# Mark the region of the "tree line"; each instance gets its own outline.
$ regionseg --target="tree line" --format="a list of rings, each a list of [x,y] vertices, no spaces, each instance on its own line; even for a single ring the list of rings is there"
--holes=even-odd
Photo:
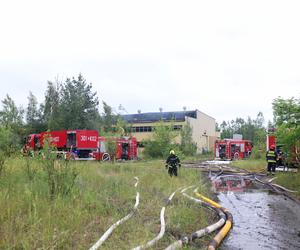
[[[265,139],[265,132],[266,130],[264,124],[264,117],[262,112],[258,112],[256,119],[251,119],[253,118],[249,117],[245,120],[243,118],[239,118],[239,117],[234,120],[228,121],[229,122],[224,121],[219,125],[217,125],[217,130],[221,131],[221,139],[230,138],[228,139],[233,138],[234,133],[235,134],[241,134],[245,140],[251,140],[254,144],[258,144],[262,143]]]
[[[268,122],[267,126],[264,125],[264,119],[263,115],[260,111],[255,119],[248,117],[247,121],[241,118],[237,118],[229,122],[224,121],[216,127],[221,131],[221,138],[232,138],[233,134],[242,134],[244,139],[250,140],[255,144],[254,152],[260,151],[260,157],[263,157],[266,147],[266,139],[267,131],[273,131],[276,136],[278,145],[282,145],[285,152],[288,152],[289,156],[297,160],[300,164],[300,99],[295,97],[284,99],[286,98],[279,97],[274,99],[272,103],[273,115],[273,121]]]
[[[99,131],[101,135],[109,134],[113,132],[121,134],[124,133],[130,133],[130,126],[114,113],[111,107],[104,101],[102,101],[103,111],[100,113],[99,106],[100,102],[96,92],[92,89],[92,83],[87,83],[86,79],[80,74],[76,77],[68,78],[64,81],[55,80],[47,82],[44,101],[39,103],[33,93],[29,92],[27,107],[18,107],[12,98],[7,94],[2,101],[2,108],[0,112],[0,148],[9,145],[9,147],[16,147],[22,143],[22,138],[31,133],[37,133],[48,130],[81,129],[95,129]],[[295,98],[285,99],[279,97],[273,100],[273,111],[274,119],[273,123],[269,122],[268,127],[276,127],[279,141],[289,147],[294,146],[299,144],[300,130],[299,126],[300,114],[300,100]],[[224,121],[215,128],[221,132],[221,138],[232,138],[233,134],[242,134],[244,139],[251,140],[259,150],[264,151],[266,138],[266,128],[264,124],[264,117],[260,111],[255,119],[249,117],[245,120],[239,117],[231,121]],[[150,155],[161,154],[161,147],[166,149],[174,146],[172,142],[176,136],[172,135],[167,127],[159,127],[154,135],[152,142],[146,142],[145,145],[149,145],[148,151],[145,151]],[[191,131],[186,127],[181,133],[182,142],[180,150],[186,152],[195,152],[195,146],[191,141]],[[10,143],[8,143],[8,138],[12,138]]]
[[[0,112],[0,126],[12,130],[13,133],[21,138],[26,135],[32,133],[38,133],[42,131],[51,130],[76,129],[96,129],[105,132],[112,130],[112,124],[116,116],[113,114],[112,109],[105,101],[102,101],[103,107],[103,113],[99,112],[99,99],[96,92],[93,91],[92,84],[87,82],[80,73],[77,77],[67,78],[64,82],[56,81],[48,81],[45,93],[45,98],[42,103],[38,103],[37,99],[32,92],[29,92],[28,100],[28,104],[26,108],[17,106],[13,99],[7,94],[2,101],[2,109]]]

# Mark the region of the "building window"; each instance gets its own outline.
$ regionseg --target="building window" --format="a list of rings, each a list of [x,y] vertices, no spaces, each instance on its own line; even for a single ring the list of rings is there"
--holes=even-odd
[[[152,126],[140,126],[138,127],[132,127],[131,130],[133,132],[152,132],[153,129]]]
[[[173,130],[181,130],[182,129],[182,125],[174,125],[173,128]]]
[[[131,132],[135,133],[144,132],[153,132],[155,129],[155,127],[149,126],[135,126],[137,127],[132,127],[131,130]],[[173,128],[173,130],[180,130],[182,129],[182,125],[174,125]]]

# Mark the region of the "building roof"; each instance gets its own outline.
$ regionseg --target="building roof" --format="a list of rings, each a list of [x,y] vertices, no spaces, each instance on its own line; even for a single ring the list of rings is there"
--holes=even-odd
[[[165,121],[185,121],[185,117],[187,116],[193,118],[197,118],[197,114],[196,110],[192,111],[185,111],[165,112],[154,112],[146,113],[132,114],[122,115],[121,117],[126,121],[129,123],[138,123],[157,122],[162,120]]]

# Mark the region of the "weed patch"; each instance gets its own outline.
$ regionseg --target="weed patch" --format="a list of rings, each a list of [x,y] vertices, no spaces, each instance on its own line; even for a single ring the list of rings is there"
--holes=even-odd
[[[11,159],[6,163],[11,168],[5,179],[1,178],[0,187],[0,248],[19,248],[32,249],[43,248],[86,249],[93,245],[110,226],[130,212],[135,202],[136,191],[140,191],[140,205],[134,216],[123,225],[119,226],[102,246],[102,249],[128,249],[139,245],[148,241],[157,235],[160,229],[160,211],[162,207],[166,205],[165,220],[166,218],[166,233],[162,240],[153,248],[163,248],[182,235],[191,233],[207,225],[210,219],[206,210],[198,205],[189,201],[179,193],[176,194],[170,205],[166,206],[167,198],[173,192],[180,187],[192,185],[200,185],[202,193],[207,195],[207,189],[200,181],[200,174],[197,170],[181,168],[178,178],[170,178],[167,173],[162,160],[110,164],[101,162],[69,162],[66,166],[64,161],[53,160],[50,165],[42,160]],[[76,171],[77,176],[64,186],[59,186],[65,178],[64,167]],[[135,176],[139,176],[139,184],[137,190],[134,188]],[[69,187],[71,182],[72,191],[65,195]],[[54,183],[57,191],[50,189]],[[55,195],[49,200],[52,190]]]

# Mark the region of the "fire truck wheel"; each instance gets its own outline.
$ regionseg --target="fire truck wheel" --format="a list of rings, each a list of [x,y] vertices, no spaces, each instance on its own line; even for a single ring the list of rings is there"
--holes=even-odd
[[[110,155],[108,153],[104,153],[102,157],[102,161],[110,161]]]
[[[239,153],[237,151],[234,155],[234,160],[239,160]]]
[[[70,161],[71,160],[75,160],[75,158],[74,154],[70,153],[66,153],[68,154],[65,154],[65,160]]]

